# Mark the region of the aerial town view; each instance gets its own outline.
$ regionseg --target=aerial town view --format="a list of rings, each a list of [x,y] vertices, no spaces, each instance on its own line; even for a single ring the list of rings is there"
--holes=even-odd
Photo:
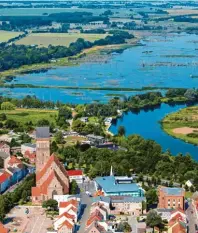
[[[198,233],[198,0],[0,0],[0,233],[159,233]]]

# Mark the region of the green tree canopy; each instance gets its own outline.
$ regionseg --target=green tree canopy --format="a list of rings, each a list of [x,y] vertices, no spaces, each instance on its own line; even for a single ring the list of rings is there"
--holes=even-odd
[[[10,102],[3,102],[1,105],[1,110],[14,110],[15,109],[15,105]]]

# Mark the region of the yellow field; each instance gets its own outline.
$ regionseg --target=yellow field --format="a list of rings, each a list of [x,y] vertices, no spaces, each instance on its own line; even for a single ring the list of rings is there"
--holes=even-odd
[[[20,32],[13,32],[0,30],[0,44],[2,42],[6,42],[10,39],[18,36],[22,33]]]
[[[78,38],[82,38],[88,41],[90,41],[92,42],[99,39],[107,37],[106,36],[106,34],[92,34],[74,33],[34,33],[30,34],[26,37],[16,42],[16,44],[31,45],[37,45],[40,47],[48,47],[50,44],[55,46],[60,45],[64,46],[68,46],[71,44],[69,43],[75,42]]]

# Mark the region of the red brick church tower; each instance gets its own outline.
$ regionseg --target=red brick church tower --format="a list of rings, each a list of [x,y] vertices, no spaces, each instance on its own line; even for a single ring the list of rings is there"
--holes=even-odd
[[[41,204],[44,200],[52,199],[54,195],[63,195],[69,193],[69,180],[67,172],[56,156],[53,153],[50,157],[50,140],[49,127],[40,127],[36,129],[36,187],[32,187],[32,202],[35,204]]]
[[[49,127],[38,127],[36,131],[36,173],[40,172],[44,166],[47,162],[50,157],[50,146]]]

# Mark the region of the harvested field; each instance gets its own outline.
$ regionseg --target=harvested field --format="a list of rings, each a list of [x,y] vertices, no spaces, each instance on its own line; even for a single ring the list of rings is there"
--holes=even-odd
[[[16,44],[31,45],[37,45],[40,47],[48,47],[50,44],[56,46],[60,45],[64,46],[68,46],[71,44],[69,43],[75,42],[78,38],[82,38],[88,41],[94,42],[96,40],[104,38],[108,35],[104,34],[93,34],[73,33],[33,33],[31,34],[30,34],[26,37],[16,42]]]
[[[20,35],[22,33],[20,32],[13,32],[0,30],[0,44],[2,42],[6,42],[10,39],[14,38]]]

